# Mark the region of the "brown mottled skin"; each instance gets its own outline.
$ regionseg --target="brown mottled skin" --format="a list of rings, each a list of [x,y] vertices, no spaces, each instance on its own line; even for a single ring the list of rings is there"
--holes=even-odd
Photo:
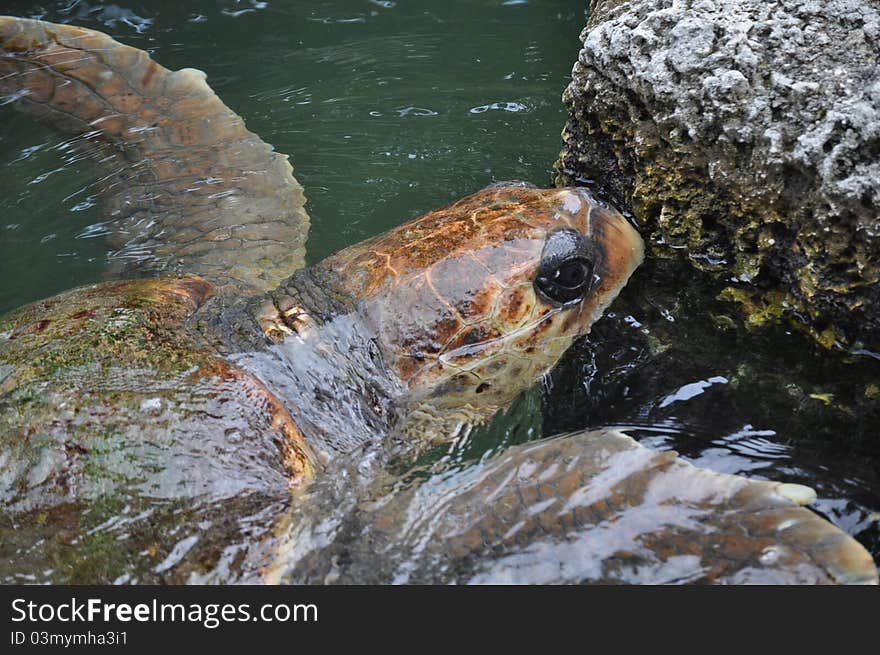
[[[168,447],[184,453],[200,433],[200,448],[220,448],[229,430],[248,431],[264,451],[248,450],[247,459],[259,452],[268,461],[279,447],[283,456],[273,463],[273,474],[285,472],[294,487],[313,474],[314,456],[295,419],[304,409],[271,388],[288,356],[262,357],[259,366],[236,355],[263,351],[289,340],[332,350],[320,328],[338,313],[355,317],[362,338],[377,341],[376,368],[400,380],[398,393],[386,400],[395,415],[383,422],[386,432],[413,407],[470,409],[472,417],[489,416],[551,367],[576,336],[583,333],[624,283],[640,257],[638,236],[619,215],[596,205],[581,191],[509,188],[482,191],[364,244],[353,246],[294,276],[275,291],[230,304],[207,279],[190,277],[116,282],[83,288],[19,309],[0,320],[0,364],[11,368],[2,381],[4,443],[18,443],[23,460],[42,462],[42,449],[49,443],[62,444],[66,455],[35,479],[32,467],[21,466],[4,498],[9,506],[22,507],[86,493],[91,484],[79,482],[100,425],[104,442],[109,424],[121,432],[126,449],[130,438],[166,444],[170,424],[175,427]],[[538,297],[531,283],[547,233],[564,224],[601,237],[596,243],[596,296],[564,310]],[[401,254],[416,231],[426,234],[424,241],[443,240],[440,256],[405,263]],[[237,465],[231,462],[227,470],[213,463],[204,479],[188,485],[195,493],[227,487]],[[332,279],[335,308],[318,295],[302,296],[296,288],[306,278]],[[185,477],[172,460],[150,484],[161,487],[166,477]],[[421,426],[414,439],[442,438],[442,421],[435,427]],[[515,314],[494,308],[512,295],[520,300]],[[396,273],[379,254],[385,248],[395,254]],[[301,428],[314,440],[320,440],[320,425]],[[604,231],[597,226],[619,222],[623,232]],[[620,235],[626,242],[605,241],[606,234]],[[337,403],[330,403],[324,412],[340,412]],[[289,307],[297,307],[297,322],[291,320]],[[95,483],[103,491],[111,484],[104,479]],[[27,436],[36,432],[42,435],[36,443]]]
[[[524,388],[519,384],[511,385],[510,378],[528,381],[537,379],[562,355],[575,337],[583,334],[616,294],[641,257],[641,243],[634,231],[617,212],[598,204],[586,193],[570,190],[544,190],[512,187],[485,190],[422,216],[400,228],[340,252],[316,266],[344,282],[346,290],[360,300],[366,318],[382,337],[384,352],[403,382],[410,388],[410,398],[429,398],[446,406],[466,403],[502,406]],[[562,307],[539,296],[533,283],[548,234],[570,227],[592,240],[595,283],[589,295],[574,307]]]
[[[0,580],[72,581],[170,582],[282,579],[296,562],[283,557],[299,524],[288,519],[315,502],[317,480],[355,480],[346,468],[391,443],[408,449],[456,434],[462,425],[484,421],[552,367],[576,337],[586,334],[642,259],[642,239],[617,211],[595,202],[585,190],[529,188],[515,183],[492,186],[302,269],[307,220],[302,193],[284,156],[276,154],[215,96],[197,70],[167,71],[141,52],[89,30],[0,16],[0,95],[10,95],[14,107],[71,135],[101,172],[101,190],[112,220],[114,272],[128,276],[162,275],[82,287],[0,316]],[[844,555],[858,555],[846,571],[866,569],[857,544],[844,536],[844,545],[799,579],[839,579],[834,568]],[[483,559],[494,540],[505,545],[503,523],[482,534],[483,546],[449,542],[447,553]],[[566,247],[590,264],[564,276],[558,266]],[[814,554],[813,527],[793,551],[791,567]],[[549,275],[577,291],[573,300],[555,298],[543,281]],[[554,450],[541,449],[543,463],[587,448],[583,439]],[[463,498],[464,525],[481,511],[483,493]],[[670,538],[657,534],[651,551],[666,559]],[[511,521],[532,514],[528,502],[512,507]],[[181,529],[199,526],[196,541],[180,541]],[[545,532],[566,541],[564,520]],[[579,494],[576,486],[556,488],[564,501]],[[712,495],[695,500],[714,518]],[[798,504],[760,492],[762,503]],[[683,473],[671,483],[686,486],[692,473]],[[648,484],[647,472],[633,471],[637,483]],[[521,454],[504,461],[520,467]],[[624,447],[610,441],[603,452]]]

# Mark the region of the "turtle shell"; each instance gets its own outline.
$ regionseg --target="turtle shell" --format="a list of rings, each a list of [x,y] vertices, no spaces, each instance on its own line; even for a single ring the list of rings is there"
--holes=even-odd
[[[308,448],[286,409],[260,381],[216,355],[186,321],[212,294],[213,287],[201,278],[191,277],[106,283],[77,289],[20,309],[0,320],[0,445],[5,456],[0,467],[0,497],[6,509],[19,511],[114,493],[155,497],[228,497],[245,488],[286,490],[291,480],[297,483],[312,475]]]

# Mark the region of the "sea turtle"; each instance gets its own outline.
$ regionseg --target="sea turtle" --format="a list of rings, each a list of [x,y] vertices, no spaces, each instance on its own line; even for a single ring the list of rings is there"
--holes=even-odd
[[[874,563],[858,543],[802,506],[811,499],[807,488],[702,471],[669,454],[647,450],[616,430],[581,433],[519,446],[462,469],[412,462],[426,444],[449,441],[470,425],[484,421],[549,370],[610,303],[642,259],[642,241],[622,215],[581,189],[539,189],[524,183],[498,183],[304,268],[307,221],[303,194],[284,155],[276,154],[215,96],[198,70],[165,70],[142,52],[89,29],[0,16],[0,94],[19,110],[77,138],[71,144],[100,169],[99,190],[108,208],[115,281],[81,287],[0,317],[0,576],[5,581],[141,582],[252,581],[731,581],[876,582]]]

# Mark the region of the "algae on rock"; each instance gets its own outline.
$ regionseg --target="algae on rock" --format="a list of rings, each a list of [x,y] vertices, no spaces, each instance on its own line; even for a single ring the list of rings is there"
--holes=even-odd
[[[633,213],[655,255],[679,255],[730,285],[725,297],[740,303],[751,325],[781,317],[794,319],[825,346],[839,345],[876,351],[880,345],[880,28],[880,4],[856,0],[591,0],[589,23],[582,34],[583,46],[563,98],[570,115],[563,132],[564,146],[556,167],[556,184],[596,186],[598,192]]]

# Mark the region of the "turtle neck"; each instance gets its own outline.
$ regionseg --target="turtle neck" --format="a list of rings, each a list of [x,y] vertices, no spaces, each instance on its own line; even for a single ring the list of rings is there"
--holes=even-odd
[[[398,422],[399,409],[405,394],[405,387],[384,360],[374,331],[359,313],[355,302],[318,267],[299,270],[273,291],[249,302],[243,312],[252,328],[235,332],[263,333],[264,337],[237,343],[226,356],[230,361],[259,378],[284,404],[320,460],[326,463],[339,454],[350,453],[368,444],[385,441]],[[231,321],[239,325],[243,316]]]

